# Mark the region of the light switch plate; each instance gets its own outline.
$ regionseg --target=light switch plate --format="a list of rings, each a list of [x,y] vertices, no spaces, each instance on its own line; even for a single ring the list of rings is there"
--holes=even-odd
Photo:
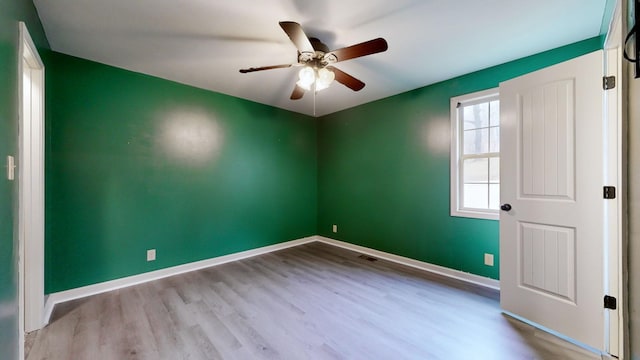
[[[13,156],[9,155],[7,157],[7,166],[6,164],[7,172],[7,179],[10,180],[14,180],[15,178],[15,167],[16,167],[15,163],[15,159]]]

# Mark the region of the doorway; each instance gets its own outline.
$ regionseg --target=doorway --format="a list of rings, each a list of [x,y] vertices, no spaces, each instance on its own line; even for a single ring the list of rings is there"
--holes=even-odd
[[[615,189],[622,189],[623,174],[621,100],[621,86],[613,84],[612,79],[621,79],[621,37],[619,8],[616,10],[604,50],[562,63],[501,84],[500,92],[512,102],[501,100],[501,109],[510,110],[502,118],[510,121],[501,133],[509,142],[500,148],[509,155],[504,157],[501,165],[509,164],[505,178],[512,179],[510,188],[503,185],[509,192],[501,200],[515,203],[501,215],[501,280],[501,300],[503,308],[511,313],[568,336],[599,351],[622,357],[624,349],[622,234],[624,216],[620,196],[615,196]]]
[[[18,262],[19,284],[19,309],[20,359],[24,354],[24,334],[39,329],[43,326],[44,290],[44,65],[24,23],[19,22],[19,119],[18,142],[19,151],[18,166],[18,238],[19,258]]]

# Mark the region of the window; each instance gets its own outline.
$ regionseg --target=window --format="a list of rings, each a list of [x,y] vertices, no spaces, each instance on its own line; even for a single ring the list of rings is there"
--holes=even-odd
[[[451,98],[451,215],[456,216],[489,219],[499,219],[500,183],[500,159],[499,152],[500,142],[499,99],[498,88]]]

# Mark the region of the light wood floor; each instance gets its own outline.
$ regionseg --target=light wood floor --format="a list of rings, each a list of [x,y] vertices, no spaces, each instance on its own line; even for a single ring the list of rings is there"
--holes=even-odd
[[[354,252],[319,243],[306,245],[57,305],[51,323],[31,338],[27,359],[284,359],[546,359],[601,359],[595,355],[505,316],[500,312],[497,293],[381,260],[373,261],[361,258]]]

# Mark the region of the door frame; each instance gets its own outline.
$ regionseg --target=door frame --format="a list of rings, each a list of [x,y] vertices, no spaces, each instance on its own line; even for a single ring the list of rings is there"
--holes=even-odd
[[[623,252],[624,230],[625,217],[623,210],[626,191],[624,181],[625,171],[623,119],[623,75],[622,53],[623,49],[622,14],[622,1],[616,1],[613,15],[609,25],[604,45],[604,67],[603,72],[605,76],[615,76],[617,84],[614,89],[605,90],[604,101],[604,122],[603,133],[605,137],[605,154],[604,185],[614,186],[619,190],[616,199],[605,200],[605,231],[607,264],[606,274],[608,281],[606,290],[608,295],[614,296],[617,300],[617,309],[606,311],[605,318],[609,331],[607,346],[609,353],[622,359],[625,354],[625,313],[624,273],[626,269]]]
[[[44,159],[44,65],[24,22],[19,22],[18,75],[18,113],[19,117],[18,144],[18,228],[17,235],[18,239],[19,307],[19,316],[20,358],[24,358],[24,333],[40,329],[44,324]],[[29,78],[25,79],[25,73],[29,73]]]

